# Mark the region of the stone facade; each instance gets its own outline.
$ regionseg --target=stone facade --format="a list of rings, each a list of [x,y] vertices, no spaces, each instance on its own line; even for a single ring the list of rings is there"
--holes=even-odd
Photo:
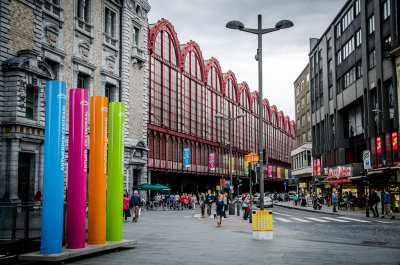
[[[32,201],[35,193],[42,190],[45,99],[45,81],[50,80],[64,80],[67,84],[67,89],[78,87],[89,90],[89,96],[102,95],[108,96],[110,101],[120,101],[126,103],[125,146],[125,190],[130,193],[132,186],[146,182],[147,176],[147,92],[148,58],[146,54],[148,26],[147,17],[150,7],[147,0],[131,0],[127,1],[111,0],[60,0],[56,1],[42,0],[6,0],[0,2],[0,66],[0,195],[10,191],[10,198],[15,201]]]

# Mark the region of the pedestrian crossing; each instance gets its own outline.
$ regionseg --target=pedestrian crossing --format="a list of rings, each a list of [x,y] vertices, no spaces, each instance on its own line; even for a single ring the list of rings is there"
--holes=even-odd
[[[294,217],[288,214],[284,214],[277,212],[273,212],[274,218],[273,216],[274,223],[278,222],[287,223],[336,223],[349,223],[353,222],[364,223],[371,223],[371,221],[347,217],[340,216],[330,217],[326,216],[316,217]]]

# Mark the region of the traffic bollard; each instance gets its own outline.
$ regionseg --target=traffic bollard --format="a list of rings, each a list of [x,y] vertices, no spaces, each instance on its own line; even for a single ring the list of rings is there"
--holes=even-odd
[[[369,217],[369,204],[367,199],[366,204],[366,217]]]
[[[241,207],[239,206],[241,206],[239,202],[237,202],[237,216],[240,216],[240,211]]]

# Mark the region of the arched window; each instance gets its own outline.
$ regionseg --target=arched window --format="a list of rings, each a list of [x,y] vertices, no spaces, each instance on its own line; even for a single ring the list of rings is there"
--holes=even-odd
[[[160,139],[159,134],[156,134],[155,139],[155,159],[160,159]]]
[[[171,161],[172,163],[173,159],[173,141],[172,137],[169,137],[168,140],[168,161]]]
[[[161,160],[166,160],[166,137],[167,136],[163,135],[161,137]]]
[[[160,31],[156,38],[154,54],[151,58],[151,68],[150,99],[150,117],[149,119],[150,123],[159,126],[164,126],[176,130],[178,121],[178,99],[177,95],[178,91],[178,76],[177,72],[175,47],[167,31]]]

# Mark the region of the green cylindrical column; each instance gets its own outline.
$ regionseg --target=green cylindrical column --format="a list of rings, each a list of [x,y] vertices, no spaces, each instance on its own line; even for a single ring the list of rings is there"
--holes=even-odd
[[[106,241],[122,241],[123,208],[123,183],[124,179],[123,175],[124,169],[124,132],[125,110],[125,104],[120,102],[113,102],[109,104],[108,153],[108,167],[107,190],[107,194],[106,205],[107,209],[106,216]]]

